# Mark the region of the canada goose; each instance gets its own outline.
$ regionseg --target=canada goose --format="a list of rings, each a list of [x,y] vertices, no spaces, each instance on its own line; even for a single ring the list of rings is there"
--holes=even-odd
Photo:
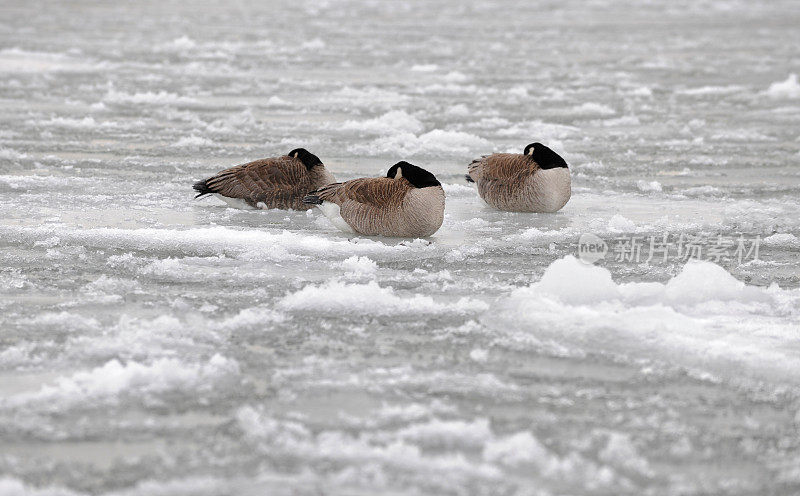
[[[503,211],[532,212],[556,212],[567,203],[571,195],[571,180],[568,165],[561,156],[543,144],[536,142],[526,146],[523,154],[499,153],[481,157],[473,161],[468,167],[467,181],[476,183],[479,195],[489,205]]]
[[[356,179],[342,183],[330,184],[312,192],[302,200],[306,203],[318,206],[334,226],[346,232],[393,237],[427,237],[436,232],[442,224],[444,215],[445,194],[440,182],[430,172],[402,160],[391,167],[385,177]]]
[[[192,188],[198,192],[195,199],[211,193],[234,207],[270,208],[304,210],[312,207],[302,202],[304,196],[315,189],[335,181],[334,176],[327,170],[318,157],[300,147],[290,152],[285,156],[261,159],[224,170],[209,178],[195,183]]]

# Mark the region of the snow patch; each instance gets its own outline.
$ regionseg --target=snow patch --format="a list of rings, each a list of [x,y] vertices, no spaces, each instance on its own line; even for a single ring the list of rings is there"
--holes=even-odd
[[[607,224],[607,228],[610,232],[617,233],[624,232],[622,233],[634,232],[636,231],[636,227],[635,223],[623,216],[618,214],[614,214],[609,220]]]
[[[126,395],[139,396],[152,400],[152,396],[171,392],[202,396],[220,387],[224,388],[224,383],[233,381],[239,374],[239,366],[237,362],[217,354],[204,363],[186,363],[174,358],[164,358],[156,360],[150,364],[145,364],[134,361],[123,363],[115,359],[101,366],[88,371],[80,371],[68,376],[60,377],[51,385],[45,385],[39,391],[19,393],[7,399],[3,404],[16,407],[31,406],[39,406],[55,411],[82,406],[88,403],[118,404]]]
[[[483,324],[496,329],[518,329],[510,332],[529,332],[540,341],[555,339],[562,345],[594,352],[606,352],[638,359],[647,358],[718,374],[735,382],[750,377],[800,385],[796,371],[800,365],[796,320],[800,317],[800,291],[749,286],[736,279],[723,268],[708,261],[689,261],[680,273],[665,283],[650,282],[616,284],[607,269],[585,264],[570,256],[551,263],[541,280],[527,288],[518,289],[492,313],[483,315]]]
[[[339,265],[343,270],[354,273],[361,274],[374,274],[378,268],[377,264],[372,260],[367,257],[352,256],[342,261]]]
[[[638,189],[643,192],[662,192],[662,185],[657,181],[650,181],[650,182],[643,180],[638,180],[637,185]]]
[[[377,282],[371,281],[365,284],[350,284],[337,280],[332,280],[320,285],[309,285],[298,291],[287,295],[278,302],[278,308],[293,311],[307,311],[325,313],[341,313],[345,315],[387,315],[455,313],[459,314],[480,312],[487,309],[488,305],[481,301],[468,298],[462,298],[454,302],[439,302],[428,296],[417,294],[406,297],[397,294],[393,288],[379,286]]]
[[[379,117],[362,121],[347,121],[342,125],[342,129],[358,131],[362,133],[375,134],[416,133],[421,132],[424,128],[423,124],[413,116],[402,110],[393,110]]]
[[[145,92],[129,93],[112,90],[108,91],[102,101],[106,103],[125,105],[165,105],[188,104],[195,104],[199,102],[196,99],[164,91],[154,92]]]
[[[762,240],[762,245],[767,246],[789,248],[800,248],[800,239],[795,235],[787,233],[778,233],[767,237]]]
[[[800,98],[800,83],[798,80],[798,74],[792,73],[784,81],[772,83],[766,91],[766,93],[769,97],[777,99],[791,99]]]
[[[373,156],[389,154],[393,156],[400,155],[427,155],[446,156],[454,154],[464,154],[492,148],[491,143],[483,138],[461,131],[448,131],[437,129],[418,136],[409,132],[400,133],[390,136],[379,138],[365,145],[355,145],[350,147],[350,152]]]

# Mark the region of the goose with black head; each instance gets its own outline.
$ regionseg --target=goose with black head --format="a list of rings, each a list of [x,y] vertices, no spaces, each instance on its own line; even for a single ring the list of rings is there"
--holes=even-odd
[[[550,213],[558,211],[569,201],[571,194],[571,177],[568,165],[561,156],[543,144],[536,142],[525,147],[523,154],[501,153],[484,156],[473,161],[468,167],[467,181],[475,183],[481,198],[492,207],[505,211]]]
[[[311,191],[335,181],[334,177],[326,168],[319,158],[304,148],[297,148],[283,156],[258,160],[226,169],[207,179],[195,183],[192,188],[198,193],[195,198],[212,195],[237,208],[268,208],[306,210],[312,207],[302,201],[303,197]]]
[[[302,200],[308,204],[318,206],[325,216],[338,228],[346,232],[393,237],[429,237],[441,227],[444,216],[445,194],[441,184],[431,172],[404,161],[391,166],[385,177],[373,178],[361,178],[341,183],[330,184],[310,193]]]

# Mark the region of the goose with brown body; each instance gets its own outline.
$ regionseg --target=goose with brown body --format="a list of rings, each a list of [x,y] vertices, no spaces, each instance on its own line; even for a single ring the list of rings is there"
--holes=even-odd
[[[406,162],[399,162],[388,170],[386,177],[376,178],[361,178],[341,183],[330,184],[310,193],[303,201],[309,204],[318,206],[324,214],[338,228],[346,232],[393,237],[427,237],[435,233],[442,225],[444,214],[445,194],[441,184],[432,173]]]
[[[284,156],[258,160],[224,170],[209,178],[194,184],[193,189],[198,192],[195,198],[212,194],[234,207],[268,208],[306,210],[312,207],[302,201],[304,196],[310,192],[327,184],[335,182],[335,178],[325,167],[318,157],[301,147]]]
[[[485,156],[475,160],[468,166],[467,181],[476,183],[480,197],[489,205],[503,211],[552,213],[561,209],[571,197],[571,178],[567,163],[555,152],[539,142],[528,145],[522,154],[500,153]]]

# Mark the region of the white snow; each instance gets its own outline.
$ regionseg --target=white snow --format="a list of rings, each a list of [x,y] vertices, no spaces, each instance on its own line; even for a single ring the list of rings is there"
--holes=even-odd
[[[796,236],[792,234],[788,233],[777,233],[766,237],[762,241],[762,243],[767,246],[772,246],[794,248],[800,247],[800,239]]]
[[[490,149],[491,145],[487,140],[472,134],[460,131],[447,131],[439,129],[435,129],[424,134],[416,135],[410,132],[401,132],[388,136],[379,138],[366,145],[354,145],[349,148],[354,153],[363,154],[372,156],[383,155],[399,156],[428,155],[442,156],[452,154],[477,153],[482,150]]]
[[[507,437],[490,441],[484,448],[482,456],[487,461],[501,464],[513,467],[518,467],[526,465],[533,466],[540,470],[549,468],[549,465],[552,461],[551,456],[538,440],[527,431],[517,433]]]
[[[637,185],[640,191],[647,192],[658,192],[662,191],[662,185],[657,181],[652,181],[638,180]]]
[[[456,313],[456,314],[481,312],[487,308],[487,304],[477,299],[465,298],[447,302],[419,294],[403,296],[390,287],[381,287],[375,280],[364,284],[350,284],[337,280],[331,280],[321,285],[308,285],[299,291],[288,294],[278,302],[279,308],[292,311],[303,311],[327,313],[338,313],[354,315],[392,315],[396,316],[422,314]]]
[[[342,126],[343,129],[357,131],[372,134],[418,133],[424,129],[423,124],[413,116],[401,110],[387,112],[379,117],[362,121],[346,121]]]
[[[194,150],[198,150],[202,148],[210,147],[215,145],[213,141],[207,138],[193,135],[181,138],[171,146],[178,148],[184,148]]]
[[[62,53],[31,51],[15,47],[0,49],[0,74],[33,74],[53,72],[64,72],[75,73],[92,72],[100,70],[102,66],[87,59]]]
[[[87,403],[97,402],[115,404],[122,400],[121,395],[149,397],[169,392],[204,395],[214,390],[216,385],[224,381],[230,383],[239,375],[239,366],[237,362],[219,355],[213,355],[206,363],[185,363],[173,358],[161,358],[148,365],[133,361],[123,364],[116,360],[112,360],[101,366],[87,371],[79,371],[69,376],[58,377],[52,385],[45,385],[39,391],[20,393],[6,399],[0,406],[20,408],[45,408],[58,411],[67,408],[77,408]]]
[[[792,0],[650,3],[638,9],[621,0],[551,2],[544,8],[524,2],[338,2],[162,3],[29,2],[8,0],[0,26],[0,477],[0,493],[85,496],[264,494],[505,494],[510,495],[789,494],[800,482],[796,468],[800,354],[798,127],[797,12]],[[444,224],[431,240],[374,238],[337,231],[318,210],[233,209],[213,199],[194,200],[191,184],[233,165],[283,154],[300,146],[318,155],[341,181],[384,175],[388,165],[405,159],[435,173],[447,194]],[[556,214],[502,213],[486,205],[464,178],[470,160],[495,152],[516,152],[538,140],[562,155],[570,165],[573,198]],[[689,262],[675,253],[646,261],[649,242],[667,236],[700,242],[707,259],[723,240],[761,239],[760,256]],[[608,253],[591,266],[572,258],[588,233],[607,243]],[[640,261],[626,260],[624,243],[636,240],[643,246]]]
[[[607,269],[584,264],[571,256],[552,262],[539,282],[515,291],[507,303],[484,319],[488,325],[521,326],[541,339],[560,336],[560,341],[593,351],[611,352],[635,358],[660,359],[724,376],[734,382],[755,378],[764,378],[796,385],[799,381],[793,370],[800,365],[800,358],[795,354],[799,293],[775,288],[767,289],[745,285],[719,266],[706,261],[689,261],[680,273],[665,283],[615,283]]]
[[[110,89],[103,98],[103,102],[111,104],[130,105],[162,105],[193,104],[198,102],[195,98],[180,95],[162,90],[155,92],[150,91],[144,92],[129,93]]]
[[[372,260],[367,257],[351,256],[340,263],[340,267],[345,271],[360,274],[374,274],[378,268],[377,264]]]
[[[772,83],[766,91],[766,93],[769,97],[777,99],[793,99],[800,98],[800,82],[798,82],[798,75],[793,73],[788,76],[786,80]]]

